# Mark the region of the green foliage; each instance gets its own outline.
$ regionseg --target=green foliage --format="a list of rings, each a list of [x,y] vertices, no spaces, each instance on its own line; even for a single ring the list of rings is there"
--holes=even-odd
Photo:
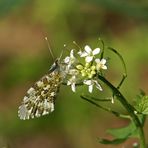
[[[144,96],[142,97],[137,99],[135,107],[138,112],[139,113],[147,115],[148,113],[148,96]]]
[[[112,140],[104,139],[99,140],[100,143],[105,144],[118,144],[122,143],[128,139],[128,138],[132,136],[133,137],[135,133],[136,129],[136,127],[133,122],[131,122],[125,127],[113,129],[108,129],[107,132],[108,133],[112,135],[115,139]]]
[[[103,139],[99,139],[99,142],[102,144],[113,144],[114,145],[122,143],[126,140],[128,139],[126,138],[124,139],[117,139],[111,140]]]
[[[99,142],[102,144],[111,144],[115,145],[123,143],[125,141],[131,137],[135,137],[138,138],[139,136],[139,127],[135,124],[133,120],[130,120],[129,124],[127,126],[119,128],[109,129],[108,128],[107,133],[112,135],[114,139],[112,140],[106,139],[102,138],[104,139],[99,138]],[[118,117],[126,118],[130,119],[132,119],[127,117],[129,116],[123,115],[117,112],[110,109],[111,108],[106,108],[95,102],[92,100],[99,101],[105,101],[103,100],[97,99],[90,96],[81,96],[81,98],[92,104],[101,109],[105,111],[109,112]],[[145,115],[138,115],[138,119],[140,122],[141,128],[143,128],[145,121]],[[131,110],[134,108],[130,108]]]
[[[130,122],[127,126],[120,128],[112,129],[108,129],[107,132],[108,133],[112,135],[114,137],[120,139],[127,139],[129,136],[130,138],[135,131],[136,129],[136,127],[133,122]]]
[[[131,137],[138,138],[139,136],[138,132],[138,128],[136,126],[133,121],[130,121],[130,122],[127,126],[119,128],[108,129],[107,132],[107,133],[112,135],[115,138],[112,140],[104,139],[100,139],[99,142],[103,144],[118,144],[122,143],[127,140],[127,139]],[[139,116],[140,122],[141,120],[141,125],[144,125],[145,120],[145,116],[144,115],[140,115],[142,116]]]

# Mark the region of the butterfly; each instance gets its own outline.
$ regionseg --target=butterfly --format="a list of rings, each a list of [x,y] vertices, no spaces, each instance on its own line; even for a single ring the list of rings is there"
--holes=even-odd
[[[19,106],[18,115],[20,118],[20,119],[24,120],[36,117],[40,117],[41,116],[46,115],[54,111],[54,107],[55,99],[59,89],[59,87],[62,82],[62,77],[61,72],[60,61],[58,58],[51,67],[47,74],[45,75],[30,88],[27,92],[23,99],[21,106]]]
[[[47,74],[46,74],[29,89],[24,97],[22,102],[20,106],[19,105],[18,115],[20,119],[24,120],[36,117],[40,117],[41,116],[46,115],[54,111],[54,109],[55,99],[58,93],[59,88],[65,76],[65,71],[66,65],[60,61],[63,53],[63,50],[59,58],[55,60],[55,61],[51,67],[50,68]],[[54,57],[50,47],[47,38],[44,39],[47,41],[47,44],[52,57],[54,60]]]

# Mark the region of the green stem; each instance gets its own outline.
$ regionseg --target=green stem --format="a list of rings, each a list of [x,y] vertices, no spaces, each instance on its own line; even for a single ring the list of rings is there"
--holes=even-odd
[[[121,103],[125,108],[133,120],[133,123],[134,121],[136,127],[137,127],[139,135],[139,139],[141,148],[146,148],[145,139],[144,133],[143,131],[143,127],[138,117],[134,112],[133,108],[128,102],[119,90],[114,86],[106,79],[102,76],[98,75],[98,78],[103,82],[112,90],[114,94]]]
[[[117,117],[119,117],[129,119],[131,120],[131,117],[128,115],[121,114],[109,108],[106,108],[93,101],[89,99],[85,96],[81,95],[81,98],[85,100],[99,108],[103,110],[111,113]],[[91,98],[92,98],[92,97],[91,96]]]

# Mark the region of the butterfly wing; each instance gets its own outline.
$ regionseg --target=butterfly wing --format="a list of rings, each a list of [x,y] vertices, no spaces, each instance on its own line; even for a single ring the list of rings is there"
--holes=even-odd
[[[24,98],[23,97],[22,105],[19,107],[18,116],[23,120],[42,116],[54,111],[54,106],[55,98],[59,89],[59,87],[61,83],[61,79],[60,75],[58,71],[54,71],[44,76],[31,87],[27,92]]]

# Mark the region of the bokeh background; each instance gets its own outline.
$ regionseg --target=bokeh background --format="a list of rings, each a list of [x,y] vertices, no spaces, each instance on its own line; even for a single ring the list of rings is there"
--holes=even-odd
[[[116,48],[123,56],[127,65],[128,76],[121,90],[132,103],[140,87],[148,94],[148,0],[132,0],[128,1],[122,0],[56,0],[0,0],[0,148],[88,148],[104,148],[104,145],[98,144],[98,137],[112,138],[105,133],[106,128],[121,127],[129,123],[125,120],[119,119],[108,113],[102,111],[91,104],[83,100],[79,97],[82,91],[87,93],[87,88],[77,87],[77,93],[72,93],[69,87],[65,86],[61,86],[59,94],[56,101],[55,111],[48,116],[43,117],[27,121],[21,121],[17,116],[17,110],[28,88],[43,75],[47,72],[50,66],[53,62],[48,50],[47,45],[44,39],[46,35],[56,56],[60,54],[64,44],[71,45],[74,39],[82,47],[88,43],[93,48],[102,46],[98,41],[99,36],[103,39],[106,45]],[[109,63],[108,78],[115,84],[117,84],[122,74],[122,70],[121,63],[117,57],[110,52],[105,55],[110,57]],[[94,95],[104,98],[110,96],[104,85],[102,85],[105,90],[103,93],[94,90]],[[113,107],[121,112],[126,113],[117,101],[115,104],[108,103],[107,105]],[[137,139],[129,140],[123,144],[113,147],[122,147],[131,148],[131,144]],[[148,126],[146,122],[145,128],[145,132],[148,142]],[[114,146],[105,146],[111,148]]]

